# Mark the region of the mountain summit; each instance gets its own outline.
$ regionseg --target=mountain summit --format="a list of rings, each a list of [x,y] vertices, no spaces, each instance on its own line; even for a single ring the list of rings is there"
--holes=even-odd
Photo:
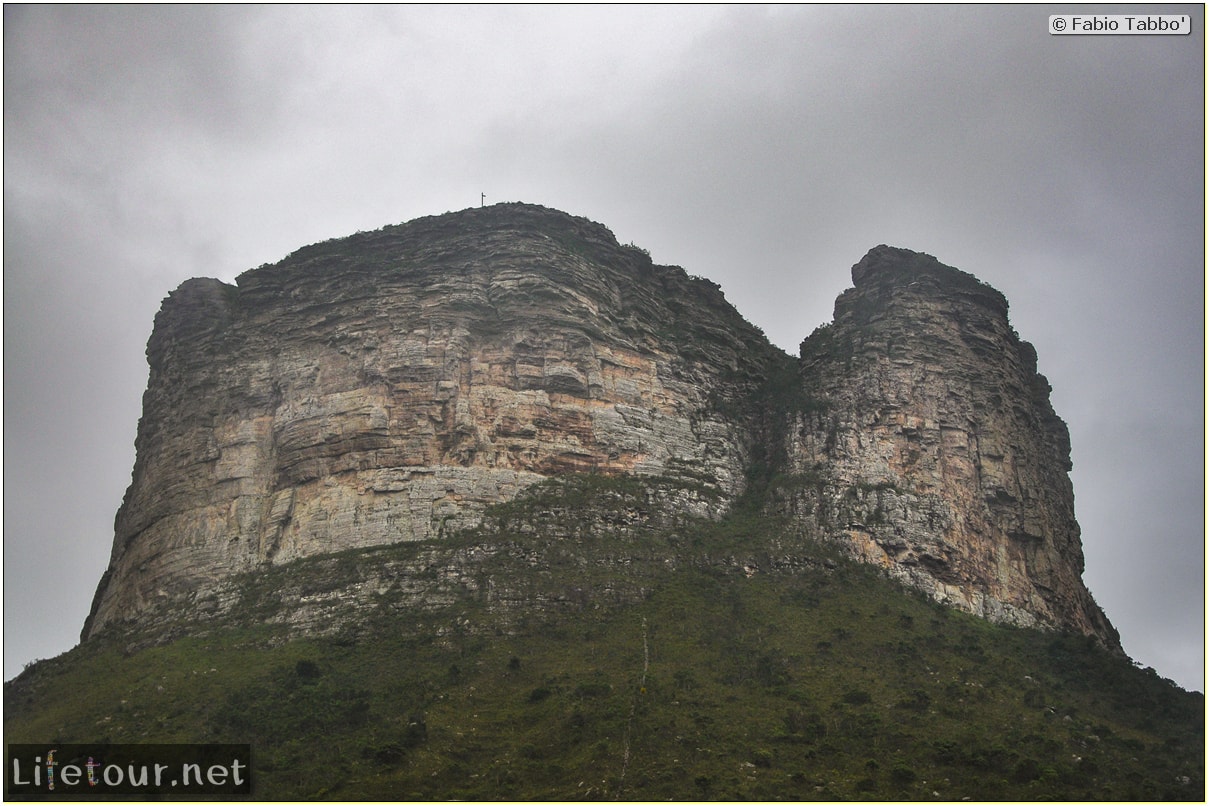
[[[304,558],[410,542],[434,547],[484,523],[485,514],[544,480],[576,474],[647,479],[662,485],[658,517],[718,519],[740,504],[785,518],[785,536],[778,545],[747,545],[752,572],[792,566],[806,541],[833,545],[946,603],[996,621],[1082,633],[1119,652],[1119,637],[1082,583],[1083,552],[1074,515],[1067,428],[1053,411],[1032,347],[1016,337],[1001,293],[927,255],[879,245],[852,268],[854,286],[837,299],[834,322],[804,340],[798,360],[782,353],[728,303],[715,283],[652,262],[643,249],[619,244],[608,228],[532,204],[502,204],[417,220],[308,247],[240,276],[234,286],[210,279],[187,280],[163,302],[146,351],[150,367],[132,482],[117,517],[113,551],[82,635],[86,639],[118,624],[150,624],[168,611],[198,618],[242,607],[228,581]],[[393,570],[392,584],[413,588],[417,607],[437,593],[432,567]],[[467,554],[442,559],[441,573],[471,578],[475,561]],[[362,578],[330,581],[358,602]],[[667,563],[690,561],[672,549]]]

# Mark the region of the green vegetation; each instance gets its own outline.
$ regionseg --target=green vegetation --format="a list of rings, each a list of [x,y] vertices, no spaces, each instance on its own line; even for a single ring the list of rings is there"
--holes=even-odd
[[[156,646],[144,636],[111,632],[53,660],[40,662],[4,689],[7,742],[252,742],[255,797],[273,799],[914,799],[973,800],[1204,799],[1203,695],[1188,693],[1077,636],[1002,627],[944,608],[818,546],[792,543],[802,562],[785,571],[760,551],[794,542],[778,521],[741,506],[725,520],[661,521],[659,496],[701,493],[685,482],[587,476],[539,485],[527,496],[490,512],[483,526],[442,543],[452,552],[476,545],[505,546],[472,570],[487,583],[426,607],[402,607],[398,592],[379,593],[359,623],[325,637],[300,637],[271,619],[272,590],[287,580],[320,588],[336,573],[350,580],[437,549],[436,543],[364,550],[290,565],[246,580],[256,608]]]

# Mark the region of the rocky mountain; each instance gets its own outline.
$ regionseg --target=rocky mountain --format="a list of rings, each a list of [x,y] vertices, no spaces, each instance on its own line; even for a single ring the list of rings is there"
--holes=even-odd
[[[1083,553],[1073,507],[1069,433],[1050,405],[1048,380],[1037,372],[1035,350],[1010,328],[1004,295],[968,274],[941,264],[930,256],[879,245],[852,268],[853,287],[838,297],[833,321],[802,342],[800,372],[811,406],[794,419],[788,452],[793,471],[810,480],[792,496],[791,510],[816,534],[845,542],[859,558],[885,567],[891,575],[972,613],[1021,626],[1060,625],[1100,637],[1109,646],[1119,645],[1117,634],[1082,584]]]
[[[117,625],[152,624],[166,612],[230,612],[246,605],[230,582],[300,561],[367,547],[413,544],[430,553],[328,586],[355,604],[388,585],[407,587],[421,607],[450,576],[468,582],[497,547],[483,515],[544,480],[577,474],[650,479],[658,520],[719,519],[740,504],[785,518],[786,538],[777,545],[747,545],[753,574],[763,566],[794,567],[802,541],[829,543],[958,608],[998,621],[1079,632],[1119,650],[1117,635],[1081,582],[1082,552],[1073,507],[1067,430],[1053,411],[1031,347],[1010,328],[1004,297],[965,273],[910,251],[878,246],[853,268],[854,286],[837,300],[835,321],[807,338],[796,361],[773,346],[726,301],[716,284],[652,262],[643,249],[619,244],[605,226],[532,205],[504,204],[428,218],[311,246],[240,276],[234,286],[206,279],[187,281],[164,301],[147,349],[150,368],[132,483],[117,517],[113,550],[82,636],[87,639]],[[442,544],[473,531],[478,544],[441,553]],[[650,514],[629,507],[615,516],[640,522]],[[665,564],[690,561],[671,545]]]

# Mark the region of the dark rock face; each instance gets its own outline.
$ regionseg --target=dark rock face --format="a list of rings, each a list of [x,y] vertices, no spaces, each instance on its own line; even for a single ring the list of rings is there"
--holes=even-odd
[[[813,406],[795,421],[789,451],[795,472],[812,480],[792,496],[791,508],[816,535],[839,540],[861,559],[885,566],[891,574],[965,610],[1015,624],[1063,626],[1099,636],[1106,645],[1119,647],[1117,635],[1082,584],[1083,554],[1073,508],[1069,434],[1049,403],[1050,384],[1036,370],[1036,352],[1009,327],[1005,297],[973,277],[924,255],[883,246],[871,250],[852,270],[854,286],[837,299],[834,321],[801,343],[801,374]]]
[[[478,525],[487,506],[508,501],[543,478],[579,472],[679,480],[661,505],[694,517],[720,518],[746,488],[753,461],[771,462],[799,484],[779,487],[775,500],[811,537],[840,541],[858,556],[956,605],[995,619],[1076,629],[1116,646],[1116,635],[1081,583],[1082,553],[1073,512],[1067,431],[1048,404],[1049,385],[1035,372],[1035,354],[1010,329],[1004,297],[970,276],[914,253],[880,246],[852,269],[856,286],[837,300],[835,323],[804,341],[798,381],[789,373],[790,395],[767,393],[792,363],[726,302],[716,284],[653,263],[641,249],[622,246],[601,225],[536,206],[508,204],[423,219],[301,249],[277,264],[244,273],[232,287],[215,280],[190,280],[165,299],[147,349],[151,370],[131,487],[117,517],[113,553],[84,630],[85,638],[114,622],[149,620],[186,600],[223,600],[230,575],[347,549],[416,541],[439,545],[444,535]]]

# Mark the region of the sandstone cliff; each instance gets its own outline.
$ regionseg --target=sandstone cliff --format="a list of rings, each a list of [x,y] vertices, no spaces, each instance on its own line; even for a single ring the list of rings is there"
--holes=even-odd
[[[1108,646],[1119,646],[1117,635],[1082,583],[1083,553],[1073,509],[1069,432],[1050,406],[1048,381],[1036,371],[1036,351],[1010,328],[1004,296],[970,275],[939,263],[930,256],[880,245],[852,268],[854,286],[837,299],[833,323],[816,331],[801,344],[801,374],[808,402],[791,429],[789,453],[793,471],[804,481],[790,497],[792,511],[811,533],[838,540],[861,559],[884,566],[895,576],[961,608],[995,620],[1025,625],[1061,625],[1099,636]]]
[[[994,619],[1075,629],[1117,647],[1116,635],[1081,583],[1082,553],[1073,511],[1067,430],[1048,405],[1048,384],[1035,371],[1035,356],[1008,326],[1004,297],[973,278],[916,253],[879,247],[852,269],[856,286],[837,301],[835,323],[806,339],[797,366],[727,304],[716,284],[652,262],[641,249],[619,245],[608,229],[583,219],[530,205],[498,205],[419,220],[301,249],[277,264],[246,272],[234,284],[191,279],[165,299],[148,346],[150,374],[131,485],[117,517],[113,553],[84,630],[84,638],[115,622],[152,620],[167,607],[222,588],[231,575],[352,548],[411,542],[439,547],[445,536],[479,525],[486,507],[510,500],[543,478],[578,472],[660,478],[659,506],[699,518],[719,518],[746,490],[789,515],[805,538],[828,540],[953,604]],[[433,562],[466,579],[453,555]]]
[[[111,620],[135,617],[164,601],[258,566],[355,547],[424,539],[476,523],[484,505],[508,500],[545,476],[578,471],[692,476],[721,496],[683,501],[691,511],[716,510],[743,488],[749,436],[743,423],[720,413],[730,399],[745,397],[775,349],[726,302],[716,284],[652,262],[641,249],[621,246],[605,227],[558,212],[528,205],[499,205],[421,220],[304,248],[279,263],[244,273],[233,287],[208,278],[187,281],[164,301],[147,349],[150,372],[132,482],[118,515],[111,560],[84,631],[86,636]]]

